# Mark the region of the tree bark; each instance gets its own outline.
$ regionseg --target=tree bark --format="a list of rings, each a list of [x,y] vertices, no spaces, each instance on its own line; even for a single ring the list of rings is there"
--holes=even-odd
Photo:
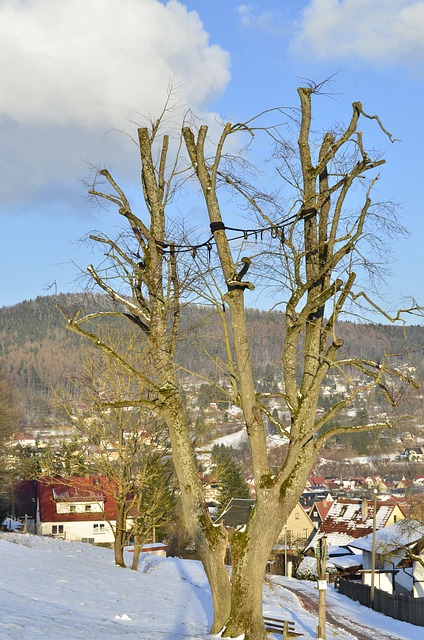
[[[143,542],[138,534],[134,535],[134,544],[133,557],[131,567],[131,569],[136,571],[138,570],[139,560],[143,543]]]
[[[126,522],[125,511],[122,507],[121,508],[118,501],[117,512],[116,527],[115,531],[114,542],[114,558],[116,566],[126,567],[123,554],[123,550],[125,545],[126,539]]]
[[[265,640],[267,636],[263,620],[262,597],[263,583],[267,565],[272,553],[272,549],[299,497],[298,486],[304,486],[314,461],[313,449],[314,445],[310,441],[299,453],[287,477],[276,481],[271,488],[258,487],[256,502],[246,527],[243,531],[235,532],[231,539],[232,575],[231,610],[227,626],[223,637],[235,637],[245,633],[245,640]]]
[[[214,618],[210,633],[219,633],[229,617],[231,597],[231,586],[229,576],[224,562],[226,553],[228,537],[224,527],[215,527],[204,501],[203,490],[200,482],[186,415],[178,393],[176,393],[168,399],[164,414],[168,425],[173,455],[174,466],[181,492],[181,498],[186,529],[195,543],[196,548],[203,565],[210,584],[214,609]]]

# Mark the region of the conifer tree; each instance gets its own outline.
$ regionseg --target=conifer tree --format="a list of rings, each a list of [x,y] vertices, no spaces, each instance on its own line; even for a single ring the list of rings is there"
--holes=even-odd
[[[232,498],[238,498],[247,499],[251,498],[248,486],[239,466],[232,457],[228,457],[221,465],[219,471],[220,490],[218,497],[220,512],[224,509]]]
[[[235,460],[231,448],[221,445],[214,445],[212,452],[212,459],[216,465],[216,471],[220,486],[218,497],[218,502],[219,512],[220,514],[232,498],[238,498],[247,499],[251,498],[249,488],[244,478],[240,467]]]

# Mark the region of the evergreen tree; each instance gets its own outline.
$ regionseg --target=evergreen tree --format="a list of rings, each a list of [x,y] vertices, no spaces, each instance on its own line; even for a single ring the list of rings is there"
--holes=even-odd
[[[227,505],[231,498],[238,498],[247,499],[251,498],[249,488],[244,478],[240,468],[232,456],[231,449],[225,447],[221,445],[224,448],[219,451],[220,459],[217,465],[217,471],[220,487],[218,498],[218,505],[220,514]]]
[[[214,444],[212,448],[211,455],[211,460],[212,464],[218,467],[229,459],[233,459],[233,451],[232,447],[228,447],[223,444]]]

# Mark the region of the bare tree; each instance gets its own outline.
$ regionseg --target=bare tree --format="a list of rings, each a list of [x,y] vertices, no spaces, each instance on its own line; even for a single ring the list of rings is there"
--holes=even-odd
[[[151,539],[155,530],[171,520],[174,502],[169,461],[169,441],[166,426],[155,416],[138,406],[120,406],[122,398],[127,403],[132,397],[137,405],[140,392],[133,376],[105,350],[98,358],[87,352],[85,366],[73,383],[73,399],[64,404],[69,416],[74,442],[78,442],[78,454],[85,453],[85,463],[91,472],[106,478],[109,494],[117,504],[116,524],[109,521],[114,535],[115,564],[126,567],[123,552],[131,537],[135,538],[132,568],[137,569],[140,550],[146,540]],[[131,361],[132,340],[128,337],[121,356]]]
[[[13,441],[13,433],[20,431],[22,420],[22,411],[19,402],[19,398],[4,370],[0,367],[0,524],[3,519],[3,515],[13,511],[13,484],[19,472],[17,468],[16,451],[16,447]]]
[[[319,450],[330,437],[339,433],[392,426],[394,421],[335,425],[331,421],[353,402],[359,393],[377,385],[392,405],[396,404],[390,377],[407,385],[414,384],[409,375],[392,366],[388,359],[379,363],[359,358],[337,358],[343,343],[337,336],[337,321],[349,302],[362,298],[379,310],[364,290],[356,289],[355,256],[360,256],[364,239],[370,231],[366,221],[374,215],[370,191],[378,177],[375,172],[385,161],[366,152],[358,125],[360,119],[369,118],[359,103],[354,103],[350,122],[339,133],[327,132],[319,144],[313,144],[311,131],[312,113],[311,100],[318,87],[299,88],[300,107],[297,164],[294,149],[278,136],[276,127],[267,130],[272,136],[286,171],[278,169],[292,189],[292,208],[281,218],[271,217],[270,211],[276,202],[230,174],[223,150],[229,136],[242,132],[253,133],[253,125],[225,125],[212,156],[206,153],[208,127],[200,126],[197,135],[187,126],[183,132],[189,155],[202,190],[225,284],[220,302],[229,306],[236,367],[236,398],[243,411],[250,445],[256,493],[256,502],[245,531],[235,533],[231,542],[233,562],[232,581],[232,607],[226,633],[231,637],[246,632],[246,637],[264,638],[261,604],[262,579],[272,547],[287,518],[297,501]],[[273,265],[267,269],[285,269],[280,281],[283,291],[280,300],[284,300],[285,332],[282,360],[285,387],[282,396],[291,416],[290,428],[280,425],[267,409],[264,397],[272,395],[256,393],[245,313],[245,292],[254,286],[244,278],[253,261],[251,256],[234,257],[227,226],[222,217],[219,195],[220,183],[230,184],[245,200],[280,246],[273,246]],[[274,421],[289,441],[288,451],[276,472],[271,473],[266,444],[264,416]],[[322,415],[316,413],[322,384],[331,369],[341,372],[347,383],[345,396]],[[362,203],[346,217],[345,208],[351,206],[350,195],[357,182],[363,181],[370,172],[374,172],[366,187]],[[385,135],[391,138],[377,117],[372,117]]]
[[[90,192],[94,198],[111,202],[117,206],[119,213],[127,224],[128,233],[115,240],[100,233],[92,234],[91,239],[105,249],[109,261],[102,272],[89,265],[88,272],[94,283],[109,296],[116,307],[110,311],[94,312],[83,315],[81,308],[67,315],[67,327],[92,342],[94,346],[112,357],[131,375],[141,391],[138,398],[120,398],[114,405],[121,407],[140,407],[152,411],[167,422],[172,450],[173,463],[180,490],[185,525],[203,563],[211,586],[214,609],[213,633],[221,630],[229,615],[231,590],[229,577],[224,562],[227,544],[227,536],[224,527],[215,527],[205,504],[191,434],[191,422],[184,403],[177,376],[175,354],[179,325],[182,284],[178,275],[176,255],[171,245],[166,244],[166,210],[176,189],[186,177],[186,172],[181,178],[178,147],[173,163],[168,160],[170,135],[161,136],[160,127],[167,113],[166,109],[161,117],[149,127],[138,129],[138,141],[142,170],[141,180],[147,216],[147,222],[134,213],[125,194],[106,168],[99,171]],[[113,320],[127,322],[140,333],[137,348],[137,367],[123,355],[115,343],[109,341],[102,324]],[[158,147],[158,158],[153,157]]]
[[[224,628],[223,637],[234,637],[244,633],[246,640],[265,640],[262,612],[262,582],[273,545],[298,500],[320,448],[337,433],[391,427],[401,416],[364,423],[334,422],[360,393],[377,386],[392,406],[397,404],[402,388],[417,384],[387,357],[381,362],[340,355],[343,344],[336,331],[341,313],[360,300],[377,311],[381,308],[357,282],[356,267],[361,259],[371,276],[376,276],[370,256],[362,257],[372,236],[370,223],[392,224],[383,208],[375,209],[370,198],[383,159],[365,150],[359,122],[368,119],[391,139],[378,117],[366,115],[360,103],[354,103],[348,124],[315,140],[311,131],[312,97],[321,87],[299,88],[300,111],[275,111],[298,134],[297,147],[280,134],[279,125],[261,126],[257,119],[244,124],[225,125],[215,146],[208,137],[208,127],[183,126],[182,135],[193,175],[197,178],[209,220],[211,236],[203,243],[173,238],[168,208],[175,191],[187,177],[187,169],[180,163],[181,145],[172,164],[168,161],[169,137],[158,138],[162,119],[137,131],[142,167],[142,184],[148,222],[132,211],[129,201],[107,169],[99,171],[112,193],[94,183],[92,196],[113,202],[127,223],[129,234],[114,240],[98,233],[91,238],[105,247],[109,266],[102,272],[88,266],[90,277],[116,303],[116,310],[106,315],[128,319],[142,333],[143,368],[133,366],[92,328],[105,314],[69,315],[68,326],[117,358],[145,386],[138,402],[164,417],[169,429],[174,464],[181,491],[185,524],[197,547],[211,585],[215,611],[213,633]],[[233,562],[231,584],[223,564],[227,538],[224,530],[213,526],[204,504],[190,433],[190,420],[183,403],[175,358],[183,286],[195,289],[195,278],[200,279],[202,300],[214,304],[222,322],[227,359],[215,361],[226,383],[221,390],[242,410],[249,443],[257,500],[245,528],[233,534],[230,542]],[[273,299],[284,306],[282,365],[284,389],[260,394],[255,383],[246,317],[245,293],[264,282],[265,276],[273,287]],[[285,203],[277,193],[260,192],[236,171],[241,159],[244,175],[252,168],[229,144],[230,153],[224,152],[229,138],[262,133],[274,142],[277,172],[291,192]],[[343,398],[319,415],[316,411],[322,385],[332,369],[343,375],[347,385]],[[271,421],[289,441],[283,456],[271,470],[266,441],[266,422]],[[228,204],[227,190],[246,214],[253,211],[256,225],[248,229],[232,228],[221,212]],[[285,425],[267,408],[270,397],[279,397],[290,413],[290,425]],[[364,191],[354,187],[365,182]],[[193,264],[183,259],[192,256]]]

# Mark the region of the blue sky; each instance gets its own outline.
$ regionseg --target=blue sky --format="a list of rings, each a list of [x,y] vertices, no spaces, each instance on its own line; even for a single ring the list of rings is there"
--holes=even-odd
[[[0,0],[0,68],[2,80],[0,103],[0,212],[2,223],[0,306],[9,305],[53,291],[47,287],[55,281],[58,292],[79,289],[75,278],[94,258],[80,240],[92,228],[110,229],[114,218],[87,205],[82,179],[88,174],[88,163],[112,165],[129,182],[137,178],[136,150],[126,133],[133,134],[142,114],[157,114],[164,102],[169,79],[178,78],[180,102],[190,105],[207,123],[215,120],[217,115],[227,121],[241,121],[264,109],[278,105],[297,106],[296,88],[307,78],[318,82],[334,74],[332,98],[321,98],[317,104],[317,123],[326,126],[349,117],[351,101],[361,100],[367,113],[380,115],[387,129],[401,142],[391,145],[380,137],[368,141],[382,149],[387,160],[378,188],[378,198],[401,202],[400,218],[411,234],[394,242],[393,276],[385,293],[387,308],[396,308],[409,295],[424,305],[424,284],[421,269],[424,217],[421,193],[424,139],[424,0],[298,0],[243,3],[230,0],[194,0],[163,2],[153,0]]]

